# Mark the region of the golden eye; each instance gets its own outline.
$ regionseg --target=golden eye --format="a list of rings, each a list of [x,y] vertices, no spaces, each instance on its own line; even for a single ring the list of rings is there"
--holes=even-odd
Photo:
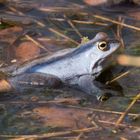
[[[106,41],[102,41],[98,43],[98,48],[102,51],[106,51],[107,49],[107,42]]]

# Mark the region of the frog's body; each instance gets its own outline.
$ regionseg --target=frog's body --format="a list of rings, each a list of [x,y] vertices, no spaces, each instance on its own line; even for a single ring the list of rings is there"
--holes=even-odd
[[[59,81],[60,81],[65,84],[74,86],[79,88],[85,92],[91,94],[95,93],[95,95],[100,95],[100,89],[93,83],[96,83],[95,79],[101,72],[104,68],[106,64],[106,58],[119,48],[120,44],[118,41],[114,40],[109,40],[108,36],[104,33],[98,33],[95,37],[95,38],[77,48],[69,49],[60,51],[53,55],[49,56],[44,56],[25,63],[21,65],[18,67],[13,66],[11,70],[11,66],[9,69],[0,69],[3,71],[10,71],[10,72],[12,76],[9,80],[10,83],[15,87],[20,80],[24,80],[28,82],[37,83],[32,79],[37,79],[34,77],[39,77],[37,81],[42,81],[39,79],[44,79],[42,84],[42,85],[46,85],[44,83],[48,83],[48,79]],[[25,79],[24,78],[24,77],[29,77]],[[27,75],[29,76],[24,76]]]

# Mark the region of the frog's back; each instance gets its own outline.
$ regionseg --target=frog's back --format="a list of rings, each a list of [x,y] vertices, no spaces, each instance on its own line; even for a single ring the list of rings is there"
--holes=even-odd
[[[33,66],[44,63],[50,63],[58,60],[63,58],[67,56],[76,49],[74,48],[70,48],[62,50],[61,50],[57,52],[50,54],[43,54],[37,57],[25,62],[21,63],[17,63],[10,66],[1,68],[0,71],[6,73],[8,73],[13,76],[24,73],[26,71],[29,69],[31,69]]]
[[[96,47],[94,47],[96,44],[96,42],[102,39],[108,38],[108,36],[104,33],[98,33],[93,39],[85,43],[80,45],[78,48],[74,48],[66,49],[62,50],[50,55],[46,54],[23,63],[18,64],[18,63],[11,66],[5,68],[1,68],[0,71],[7,72],[13,76],[27,72],[27,71],[34,72],[34,71],[33,68],[41,69],[41,72],[44,66],[45,68],[45,72],[48,67],[48,64],[52,64],[53,62],[53,65],[55,69],[57,64],[61,65],[62,68],[64,63],[66,64],[67,65],[69,61],[71,65],[72,64],[72,66],[69,65],[69,69],[67,66],[67,70],[70,71],[71,68],[73,68],[75,72],[75,66],[77,66],[77,71],[82,69],[83,65],[86,65],[86,66],[89,65],[90,61],[90,59],[88,59],[88,63],[85,57],[84,59],[84,56],[90,52],[94,52],[91,50],[95,48],[96,51]],[[84,72],[87,71],[87,68],[84,66],[85,69]],[[83,60],[84,62],[85,63],[78,63]],[[75,61],[77,58],[77,63],[75,63]],[[57,63],[54,64],[54,62],[59,62]],[[94,57],[96,58],[96,53]],[[65,71],[64,67],[63,70],[64,71]],[[51,69],[52,67],[52,65],[51,65]],[[82,73],[83,71],[83,70],[81,71]],[[94,61],[95,63],[95,58]],[[33,71],[29,71],[32,70],[33,70]],[[72,57],[73,59],[71,59]],[[72,60],[72,62],[70,61]],[[78,65],[80,64],[80,66]],[[57,67],[59,67],[58,65]],[[39,71],[40,73],[40,70]],[[44,74],[44,71],[43,72]]]

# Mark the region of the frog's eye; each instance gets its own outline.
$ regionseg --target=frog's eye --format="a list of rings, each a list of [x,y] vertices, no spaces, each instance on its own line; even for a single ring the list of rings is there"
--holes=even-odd
[[[107,42],[106,41],[102,41],[98,43],[98,48],[102,51],[106,51],[107,49]]]

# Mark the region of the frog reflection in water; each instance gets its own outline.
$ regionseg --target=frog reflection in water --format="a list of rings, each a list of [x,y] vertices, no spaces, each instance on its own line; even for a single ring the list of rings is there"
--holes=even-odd
[[[106,93],[116,94],[114,93],[116,92],[108,89],[102,89],[100,88],[102,84],[94,80],[98,77],[108,64],[108,60],[107,58],[115,52],[120,46],[120,45],[119,41],[109,39],[106,33],[100,32],[91,40],[86,43],[81,45],[77,48],[73,48],[59,51],[58,52],[54,54],[49,56],[45,56],[45,55],[28,62],[26,62],[20,65],[10,66],[6,68],[1,68],[0,71],[7,72],[8,72],[12,75],[8,78],[8,82],[14,89],[19,88],[20,88],[22,84],[27,84],[39,86],[44,86],[50,88],[52,88],[57,86],[61,84],[68,85],[71,87],[75,87],[83,91],[84,92],[97,97],[97,99],[102,100],[102,96],[103,98]]]

